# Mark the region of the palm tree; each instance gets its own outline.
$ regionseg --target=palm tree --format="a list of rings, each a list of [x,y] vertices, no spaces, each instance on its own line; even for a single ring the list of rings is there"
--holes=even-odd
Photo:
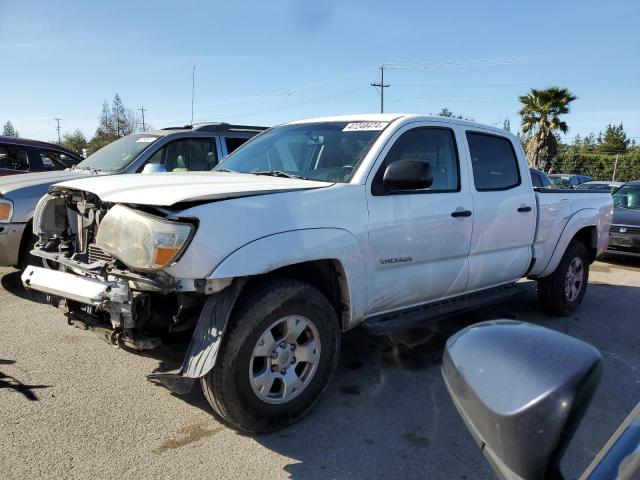
[[[519,113],[522,118],[521,126],[523,133],[531,135],[526,147],[527,158],[532,167],[547,170],[550,160],[555,156],[557,149],[557,141],[554,132],[558,130],[564,133],[568,132],[568,125],[559,119],[561,115],[569,113],[569,103],[578,98],[565,88],[551,87],[542,90],[533,89],[526,95],[519,96],[519,100],[523,105]]]

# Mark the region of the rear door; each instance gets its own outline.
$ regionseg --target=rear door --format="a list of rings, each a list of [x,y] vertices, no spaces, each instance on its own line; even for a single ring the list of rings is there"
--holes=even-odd
[[[509,138],[491,132],[467,128],[465,137],[469,150],[472,174],[473,218],[473,230],[469,260],[470,275],[467,290],[471,291],[511,282],[519,279],[527,270],[531,261],[536,219],[536,205],[528,168],[524,157],[518,159],[514,146]]]
[[[463,144],[458,127],[434,122],[416,122],[400,129],[391,140],[369,176],[367,198],[369,214],[369,242],[372,260],[368,282],[368,315],[374,315],[456,295],[464,291],[469,275],[468,262],[473,220],[471,216],[472,200],[469,190],[468,173],[465,157],[458,149]],[[382,185],[383,174],[389,164],[402,160],[424,161],[430,164],[434,181],[430,188],[425,189],[386,193]]]

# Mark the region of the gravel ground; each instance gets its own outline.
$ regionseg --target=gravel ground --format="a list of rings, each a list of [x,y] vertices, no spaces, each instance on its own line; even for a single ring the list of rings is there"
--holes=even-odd
[[[145,380],[149,373],[176,368],[186,347],[182,344],[166,347],[145,356],[111,347],[92,333],[67,326],[63,315],[51,306],[33,301],[20,286],[19,273],[11,269],[0,269],[0,477],[11,479],[38,478],[291,478],[412,478],[463,479],[494,478],[451,403],[440,375],[440,360],[445,339],[463,326],[493,318],[515,318],[557,329],[595,345],[604,355],[605,367],[601,386],[562,463],[568,478],[576,478],[640,398],[640,335],[638,309],[640,302],[640,261],[609,260],[592,265],[591,283],[582,306],[574,317],[566,319],[546,317],[537,307],[532,283],[527,293],[508,302],[393,337],[373,337],[357,329],[345,335],[341,365],[327,393],[308,417],[288,430],[261,436],[245,436],[225,427],[213,415],[198,388],[180,397]]]

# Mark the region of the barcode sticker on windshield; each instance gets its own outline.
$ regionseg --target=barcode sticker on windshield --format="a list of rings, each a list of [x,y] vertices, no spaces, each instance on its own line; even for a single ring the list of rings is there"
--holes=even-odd
[[[157,137],[142,137],[137,140],[136,139],[136,143],[150,143],[157,139],[155,138]]]
[[[384,129],[388,124],[388,122],[353,122],[348,124],[343,128],[342,132],[351,131],[375,131]]]

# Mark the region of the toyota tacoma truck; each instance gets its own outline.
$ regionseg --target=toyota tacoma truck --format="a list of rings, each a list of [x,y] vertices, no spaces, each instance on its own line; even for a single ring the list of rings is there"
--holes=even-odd
[[[613,208],[610,194],[533,188],[525,156],[517,139],[507,131],[461,120],[428,116],[383,114],[321,118],[284,124],[263,132],[235,151],[213,171],[90,178],[55,184],[37,205],[32,226],[39,239],[32,253],[59,268],[28,267],[21,277],[26,288],[46,293],[68,317],[68,321],[91,328],[115,344],[139,350],[153,348],[180,333],[192,336],[180,369],[165,375],[163,381],[197,378],[212,408],[233,427],[250,432],[265,432],[284,427],[306,413],[327,386],[340,356],[341,333],[360,324],[379,334],[472,308],[511,295],[516,282],[524,277],[537,280],[540,304],[551,313],[568,316],[578,308],[586,291],[590,264],[607,249]]]

